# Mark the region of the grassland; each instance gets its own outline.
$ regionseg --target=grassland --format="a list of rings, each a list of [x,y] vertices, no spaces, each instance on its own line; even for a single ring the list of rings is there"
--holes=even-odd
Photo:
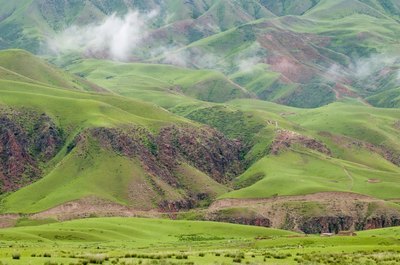
[[[84,264],[85,261],[99,264],[227,264],[238,263],[261,264],[307,264],[313,262],[319,264],[350,264],[347,262],[357,262],[357,264],[393,264],[400,259],[398,242],[400,241],[398,228],[394,228],[361,232],[353,237],[336,237],[304,236],[292,232],[256,227],[207,222],[183,221],[176,221],[157,219],[123,218],[95,218],[34,226],[27,226],[1,230],[0,261],[4,264]],[[12,258],[19,256],[19,260]]]
[[[45,113],[51,117],[67,138],[66,143],[57,156],[48,163],[42,166],[44,176],[40,182],[12,194],[2,205],[2,211],[33,212],[41,211],[69,201],[91,196],[99,196],[103,199],[121,204],[126,204],[128,195],[127,187],[134,181],[144,181],[145,175],[138,162],[101,149],[96,142],[90,140],[82,150],[69,151],[68,146],[73,142],[76,135],[87,129],[100,127],[113,128],[124,126],[140,126],[156,133],[160,127],[179,124],[194,125],[188,120],[175,115],[155,105],[138,100],[126,98],[112,93],[103,93],[83,91],[78,88],[58,87],[65,84],[57,82],[58,78],[65,80],[72,76],[45,63],[41,60],[25,52],[17,50],[7,52],[3,51],[0,55],[5,58],[13,58],[15,65],[6,60],[2,61],[4,71],[0,74],[0,104],[3,108],[22,109],[39,113]],[[149,199],[147,206],[153,204]],[[82,158],[82,152],[87,154]]]
[[[85,60],[70,66],[69,70],[110,91],[105,93],[86,92],[56,88],[44,82],[30,83],[25,80],[0,80],[1,103],[7,106],[32,108],[54,117],[60,126],[72,134],[85,128],[100,127],[118,127],[127,124],[136,124],[154,131],[165,125],[181,123],[194,124],[181,116],[216,128],[232,139],[242,139],[249,149],[244,158],[249,168],[234,181],[236,186],[244,188],[223,194],[229,189],[217,189],[221,198],[266,198],[278,195],[299,195],[327,191],[342,191],[359,193],[383,199],[397,199],[399,168],[383,157],[382,153],[373,152],[364,145],[359,146],[351,144],[354,140],[395,151],[400,149],[397,125],[399,112],[395,109],[384,109],[374,108],[355,100],[346,100],[315,109],[302,109],[284,106],[260,100],[238,99],[221,104],[206,102],[185,95],[191,88],[194,92],[198,83],[217,77],[230,86],[226,78],[212,71],[199,71],[161,65],[118,63],[107,61]],[[2,203],[3,212],[20,212],[29,213],[42,211],[72,200],[93,196],[124,205],[128,204],[126,191],[122,188],[135,180],[144,180],[145,176],[137,162],[101,151],[94,143],[85,152],[98,155],[79,158],[79,151],[66,154],[66,148],[54,160],[46,171],[46,177],[38,182],[7,197]],[[332,158],[297,146],[277,155],[268,155],[268,150],[280,130],[288,130],[323,141],[332,151]],[[179,115],[175,115],[161,108],[142,101],[150,101]],[[253,183],[254,175],[265,177]],[[191,170],[191,174],[202,179],[195,171]],[[25,78],[23,68],[18,75]],[[174,198],[181,198],[177,193],[172,192]],[[121,181],[115,183],[116,175]],[[145,207],[150,208],[151,203],[147,203]],[[110,163],[101,163],[104,159]]]
[[[266,175],[263,179],[246,188],[231,192],[221,197],[246,198],[256,197],[254,198],[270,197],[276,195],[299,195],[327,191],[347,191],[364,194],[383,199],[397,198],[399,170],[397,166],[384,159],[381,155],[372,153],[366,146],[349,144],[353,139],[398,150],[398,132],[395,126],[399,113],[397,109],[377,109],[352,101],[332,104],[318,109],[297,109],[260,101],[250,100],[237,100],[229,103],[242,111],[250,113],[257,117],[267,117],[265,123],[269,119],[275,121],[279,125],[277,129],[274,122],[269,126],[270,130],[263,130],[259,132],[259,137],[265,141],[258,140],[258,144],[253,147],[248,156],[268,149],[272,142],[273,135],[282,130],[288,130],[303,134],[310,135],[324,141],[333,153],[332,157],[308,150],[300,146],[293,146],[288,150],[275,155],[267,155],[256,162],[241,176],[236,180],[239,187],[243,183],[251,183],[250,179],[256,175]],[[379,183],[369,183],[368,179],[380,179]],[[327,137],[323,132],[330,132]]]
[[[193,70],[165,65],[149,64],[118,63],[110,61],[88,60],[84,60],[68,67],[67,70],[73,73],[83,77],[116,93],[131,98],[139,98],[146,101],[154,102],[161,106],[166,107],[176,104],[180,101],[186,100],[186,102],[194,101],[193,98],[199,99],[204,101],[219,102],[224,102],[232,99],[239,98],[249,97],[250,93],[243,88],[228,79],[222,74],[216,71],[208,70]],[[190,97],[180,97],[182,94]]]

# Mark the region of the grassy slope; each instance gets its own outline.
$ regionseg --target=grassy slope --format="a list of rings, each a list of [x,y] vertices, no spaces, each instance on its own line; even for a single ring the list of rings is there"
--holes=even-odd
[[[21,81],[44,85],[69,89],[86,91],[101,90],[101,88],[89,82],[74,75],[69,74],[55,67],[27,52],[22,50],[5,50],[0,52],[0,67],[1,67],[9,71],[7,76],[7,73],[0,74],[0,79],[14,80],[19,81],[21,76],[26,77]],[[10,74],[14,72],[14,76]]]
[[[194,100],[179,93],[170,92],[169,88],[176,86],[189,86],[191,82],[204,78],[204,71],[192,71],[166,66],[155,66],[140,64],[119,64],[106,62],[98,68],[99,62],[90,60],[74,66],[70,70],[86,76],[91,80],[116,92],[130,97],[149,100],[170,109],[179,114],[218,128],[232,138],[243,137],[247,140],[253,138],[256,144],[247,156],[248,161],[253,162],[262,159],[253,165],[238,179],[238,183],[246,183],[254,174],[265,173],[266,177],[250,187],[223,195],[222,197],[236,197],[240,198],[257,197],[269,197],[275,195],[291,195],[322,191],[352,191],[387,199],[396,197],[398,167],[391,164],[377,154],[371,155],[368,150],[342,147],[326,138],[321,138],[318,133],[322,131],[329,131],[337,135],[341,135],[369,142],[378,145],[387,145],[399,151],[397,130],[393,126],[398,116],[398,111],[371,108],[352,101],[334,104],[321,108],[308,110],[292,108],[261,101],[249,100],[238,100],[228,103],[228,108],[223,110],[223,106]],[[271,120],[278,122],[279,128],[292,130],[324,140],[334,152],[335,160],[302,150],[285,153],[278,156],[263,157],[275,134],[274,126],[268,124]],[[56,201],[51,195],[37,204],[37,197],[32,197],[29,188],[15,196],[11,196],[6,206],[17,211],[31,211],[42,210],[50,206],[49,202]],[[152,112],[144,111],[136,114],[137,116],[156,117],[161,120],[166,118],[157,111]],[[227,122],[231,116],[242,123],[232,122],[233,127],[221,122],[215,115],[226,115]],[[27,193],[30,200],[35,206],[31,207],[20,207]],[[104,194],[103,198],[110,198],[115,201],[126,203],[111,192]],[[250,129],[255,134],[251,136],[239,132],[241,128]],[[381,178],[381,183],[367,183],[368,179]],[[40,182],[42,189],[47,191],[51,185]],[[53,172],[54,179],[60,179],[63,174]],[[92,194],[92,189],[86,189],[85,195]],[[130,101],[126,99],[124,108],[128,106]],[[119,96],[106,96],[108,100]],[[281,113],[290,113],[287,117]],[[245,114],[237,113],[238,109]],[[260,126],[265,128],[259,132]],[[289,168],[287,160],[292,164]],[[144,124],[151,121],[143,120]],[[293,185],[293,179],[298,183]],[[133,108],[137,111],[142,108]]]
[[[40,238],[52,241],[58,241],[57,237],[63,237],[68,241],[69,238],[76,242],[127,241],[133,243],[133,245],[149,244],[150,243],[155,244],[179,242],[179,236],[194,234],[206,237],[226,239],[251,239],[257,236],[281,236],[295,234],[295,233],[286,231],[256,227],[229,224],[206,222],[182,221],[176,221],[157,219],[123,218],[94,218],[46,225],[34,227],[24,227],[0,230],[0,233],[3,240],[22,240],[35,241]]]
[[[161,106],[168,107],[168,103],[173,104],[178,101],[181,93],[201,100],[217,102],[223,102],[231,99],[238,98],[249,97],[249,93],[239,86],[230,81],[220,73],[208,70],[198,70],[198,71],[164,65],[117,63],[110,61],[86,60],[69,67],[70,72],[83,76],[89,80],[103,86],[116,93],[124,96],[138,98],[149,101],[157,102]]]
[[[0,80],[0,105],[15,108],[26,108],[50,115],[68,137],[66,145],[61,151],[44,169],[45,175],[42,180],[11,195],[2,203],[2,211],[21,212],[34,212],[44,210],[69,201],[93,195],[108,200],[123,204],[128,204],[128,187],[133,183],[146,183],[146,175],[141,171],[139,163],[100,149],[94,142],[89,141],[84,150],[74,150],[69,154],[66,147],[73,139],[75,135],[86,128],[99,127],[118,127],[124,125],[136,125],[143,126],[155,133],[160,127],[175,124],[193,124],[187,120],[174,115],[163,109],[148,103],[111,94],[100,94],[76,91],[59,88],[55,88],[43,83],[30,82],[30,78],[4,71],[20,81]],[[214,183],[206,176],[201,175],[192,168],[185,169],[188,174],[198,175],[200,182],[212,187]],[[166,198],[173,199],[180,198],[179,192],[167,187]],[[139,206],[146,208],[152,207],[151,199]],[[216,186],[215,191],[216,195],[222,193],[225,189]],[[32,68],[39,68],[32,64]],[[129,201],[133,205],[135,202]],[[86,154],[83,158],[82,153]]]
[[[275,195],[298,195],[329,191],[346,191],[369,195],[375,197],[385,199],[397,198],[400,186],[398,177],[400,173],[399,169],[393,166],[391,171],[380,171],[375,169],[367,168],[362,165],[353,164],[342,160],[325,158],[311,153],[286,152],[277,156],[269,156],[262,159],[256,163],[244,174],[236,181],[239,183],[243,182],[257,174],[264,173],[266,177],[249,187],[231,192],[222,196],[224,198],[260,198],[271,197]],[[368,179],[376,179],[381,180],[381,183],[368,183]]]
[[[71,71],[79,71],[93,81],[118,93],[153,101],[164,106],[181,115],[210,125],[217,128],[233,138],[238,137],[247,140],[254,139],[256,144],[247,156],[248,160],[252,162],[262,159],[252,166],[237,180],[238,184],[245,183],[255,175],[263,172],[267,177],[250,187],[241,190],[228,193],[222,196],[242,198],[255,197],[269,197],[277,194],[282,195],[290,195],[303,194],[324,191],[351,191],[387,199],[397,197],[398,181],[396,177],[400,172],[398,168],[377,154],[372,154],[366,149],[349,148],[340,146],[326,138],[322,138],[330,147],[334,151],[336,159],[330,159],[313,153],[303,152],[288,152],[276,157],[262,157],[272,140],[275,134],[273,126],[267,125],[270,120],[277,121],[280,128],[292,130],[314,137],[321,138],[318,133],[322,131],[326,131],[379,145],[391,146],[396,150],[400,149],[397,130],[393,126],[397,120],[398,111],[370,108],[353,101],[329,105],[322,108],[308,110],[285,107],[266,102],[250,100],[238,100],[228,103],[229,108],[195,101],[178,94],[169,93],[165,88],[178,83],[183,84],[178,73],[165,74],[168,67],[161,66],[150,77],[147,71],[141,71],[151,66],[123,64],[118,67],[108,66],[92,71],[97,62],[91,61],[86,61]],[[239,131],[242,127],[251,130],[255,135],[250,136]],[[383,182],[373,184],[366,182],[374,178],[378,178]],[[136,84],[127,89],[132,80],[136,80]],[[218,119],[218,115],[223,115],[226,120]],[[255,117],[243,119],[244,115],[249,115]],[[292,114],[287,116],[281,116],[285,112]],[[165,80],[155,79],[161,75]],[[238,116],[237,110],[245,112]],[[230,117],[241,120],[230,121]],[[267,127],[258,133],[261,127]],[[296,178],[296,185],[292,182]]]
[[[377,146],[383,145],[398,150],[399,137],[394,125],[399,116],[399,110],[380,109],[364,106],[352,102],[332,104],[321,108],[309,110],[290,108],[260,101],[249,100],[238,100],[230,103],[242,110],[277,121],[280,129],[288,129],[323,140],[331,149],[333,153],[333,158],[328,157],[299,147],[294,147],[290,150],[276,155],[268,155],[254,164],[241,176],[237,180],[237,184],[249,182],[255,175],[265,174],[264,178],[249,187],[228,193],[221,197],[248,198],[257,198],[270,197],[274,195],[295,195],[327,191],[348,191],[365,194],[384,199],[398,198],[399,178],[400,171],[398,167],[383,159],[380,155],[371,153],[369,150],[355,146],[347,146],[347,142],[337,143],[328,138],[320,137],[319,132],[328,131],[334,134],[348,137],[371,143]],[[261,141],[250,151],[250,155],[258,149],[266,150],[271,142],[267,140],[270,136],[266,135],[267,131],[263,131],[266,142]],[[368,183],[368,179],[379,179],[381,183]],[[274,128],[268,133],[274,135]],[[290,115],[280,115],[286,112]]]
[[[400,108],[400,88],[396,88],[378,94],[367,98],[368,102],[369,102],[375,106],[391,108]]]
[[[2,209],[6,211],[19,212],[33,212],[47,209],[68,201],[92,195],[123,204],[127,203],[127,187],[136,179],[145,179],[145,174],[140,172],[140,167],[138,163],[97,148],[95,143],[90,143],[86,150],[81,151],[87,154],[84,159],[77,149],[68,155],[65,146],[57,157],[45,168],[46,175],[42,180],[17,192],[12,194],[3,202]],[[58,89],[9,81],[0,81],[0,104],[13,107],[33,108],[40,113],[44,112],[53,117],[60,127],[66,132],[69,137],[67,144],[72,140],[76,133],[86,128],[95,127],[117,127],[126,124],[143,126],[156,132],[159,127],[171,124],[188,123],[182,119],[173,115],[158,107],[138,101],[125,99],[117,96],[107,95],[99,95]]]
[[[309,10],[307,6],[313,6],[303,1],[300,5],[304,4],[306,13],[301,16],[288,16],[258,20],[197,41],[187,46],[186,50],[192,51],[200,50],[214,54],[219,58],[218,66],[230,73],[237,71],[237,65],[246,59],[259,58],[262,62],[266,55],[277,54],[283,56],[291,56],[314,72],[313,82],[312,86],[308,83],[300,89],[299,84],[293,83],[285,84],[275,83],[280,74],[272,72],[268,68],[260,71],[260,67],[256,67],[247,73],[240,71],[231,75],[232,80],[256,94],[261,98],[300,107],[313,107],[327,104],[335,100],[330,88],[333,81],[330,75],[332,63],[348,67],[352,60],[357,60],[361,57],[369,57],[376,53],[397,54],[398,46],[398,32],[400,28],[400,24],[389,15],[377,1],[363,1],[368,3],[361,3],[361,1],[328,1],[321,1],[314,7]],[[260,42],[262,47],[267,35],[275,30],[280,31],[288,31],[293,37],[288,39],[280,38],[278,44],[280,50],[272,52],[267,47],[260,56]],[[373,83],[378,87],[377,91],[369,91],[361,86],[354,90],[363,97],[392,88]],[[288,1],[281,1],[275,6],[291,9],[303,9]],[[302,42],[301,37],[303,33],[313,34],[315,40]],[[299,51],[284,42],[298,42]],[[253,51],[255,46],[259,47],[258,52]],[[394,106],[389,104],[379,106]],[[269,27],[262,24],[267,22]],[[345,70],[350,73],[352,69]],[[272,41],[266,41],[267,45]],[[298,13],[293,11],[287,13]]]

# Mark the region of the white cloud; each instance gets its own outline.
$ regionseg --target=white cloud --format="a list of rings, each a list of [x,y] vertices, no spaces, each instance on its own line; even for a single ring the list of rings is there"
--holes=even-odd
[[[157,15],[156,10],[147,14],[141,14],[135,11],[131,11],[123,17],[119,17],[115,14],[108,17],[101,23],[97,24],[91,24],[84,26],[73,26],[58,34],[53,38],[48,41],[48,46],[52,51],[57,53],[74,52],[79,52],[96,57],[107,58],[120,61],[124,61],[129,60],[133,50],[137,47],[148,34],[148,24],[149,20]]]

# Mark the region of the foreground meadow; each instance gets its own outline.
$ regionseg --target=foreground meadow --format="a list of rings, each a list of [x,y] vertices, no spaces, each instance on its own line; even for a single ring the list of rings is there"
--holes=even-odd
[[[287,231],[222,223],[133,218],[92,218],[66,222],[32,226],[23,226],[0,230],[0,264],[29,264],[36,265],[65,264],[220,264],[374,264],[398,264],[400,260],[400,229],[394,228],[361,232],[352,237],[333,237],[307,236]]]

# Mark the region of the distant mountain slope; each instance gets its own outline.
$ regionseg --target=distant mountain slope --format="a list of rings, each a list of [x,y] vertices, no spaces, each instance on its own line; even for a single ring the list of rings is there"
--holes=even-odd
[[[106,16],[115,13],[124,14],[130,10],[138,10],[142,12],[149,12],[156,9],[159,14],[153,21],[153,27],[158,28],[167,26],[168,31],[173,32],[179,28],[186,28],[183,35],[184,41],[189,42],[259,18],[275,16],[256,1],[230,1],[226,0],[190,1],[175,0],[171,1],[136,1],[132,0],[126,1],[119,0],[115,1],[93,0],[78,1],[30,0],[20,0],[11,2],[1,0],[0,4],[3,8],[0,12],[0,32],[2,32],[2,40],[0,48],[18,47],[36,52],[40,51],[40,46],[45,37],[74,24],[81,25],[100,21]]]
[[[231,81],[220,72],[209,70],[196,70],[158,64],[126,63],[119,63],[110,61],[98,60],[82,60],[68,66],[68,70],[77,75],[82,76],[98,84],[102,84],[110,90],[124,96],[140,98],[148,100],[152,97],[155,101],[158,97],[161,101],[166,96],[174,97],[182,94],[200,100],[212,102],[225,102],[233,99],[254,97],[253,94]],[[156,94],[165,94],[160,99]]]
[[[0,74],[0,78],[9,80],[20,81],[69,89],[88,91],[105,91],[104,89],[77,76],[68,74],[27,52],[22,50],[8,50],[4,51],[0,51],[0,65],[5,73]]]
[[[208,102],[193,98],[200,88],[198,84],[217,78],[224,96],[235,88],[223,74],[208,70],[192,70],[169,66],[138,63],[122,63],[100,60],[73,60],[75,64],[68,64],[67,69],[107,89],[109,93],[89,92],[63,88],[61,84],[69,84],[74,77],[30,54],[19,50],[2,51],[5,68],[0,68],[0,171],[1,213],[38,214],[46,219],[49,215],[64,218],[88,217],[88,211],[102,215],[133,215],[137,213],[170,213],[175,216],[181,211],[195,209],[194,218],[278,227],[316,233],[327,229],[312,225],[320,220],[327,227],[365,229],[372,226],[390,226],[400,220],[400,210],[396,204],[400,160],[399,109],[375,109],[359,99],[343,99],[339,102],[313,109],[300,109],[254,99],[223,98],[224,103]],[[243,82],[252,76],[243,73],[231,77]],[[40,72],[23,67],[21,57]],[[270,71],[264,64],[259,64],[257,71]],[[292,222],[281,220],[289,210]],[[357,199],[344,202],[338,194]],[[271,207],[277,209],[274,215],[266,214]],[[303,203],[303,196],[311,196],[312,200]],[[269,77],[260,75],[262,81]],[[327,217],[326,211],[333,213]]]
[[[326,0],[278,1],[260,0],[244,1],[240,0],[148,1],[93,1],[18,0],[13,2],[0,2],[3,7],[0,13],[0,48],[21,47],[37,53],[71,53],[83,57],[173,65],[188,68],[217,70],[230,77],[231,85],[237,88],[244,88],[261,99],[297,107],[315,107],[322,106],[346,97],[366,98],[398,87],[398,41],[400,4],[393,0],[362,0],[340,1]],[[97,25],[94,32],[99,35],[105,34],[116,23],[128,23],[127,27],[139,27],[130,33],[132,41],[117,40],[108,44],[110,36],[90,36],[89,32]],[[232,98],[225,85],[216,81],[204,86],[222,87],[221,92],[204,95],[202,90],[190,95],[210,101],[221,101],[221,94],[229,94],[224,100]],[[131,17],[122,18],[133,9],[142,13]],[[71,29],[66,36],[62,35],[65,29]]]

